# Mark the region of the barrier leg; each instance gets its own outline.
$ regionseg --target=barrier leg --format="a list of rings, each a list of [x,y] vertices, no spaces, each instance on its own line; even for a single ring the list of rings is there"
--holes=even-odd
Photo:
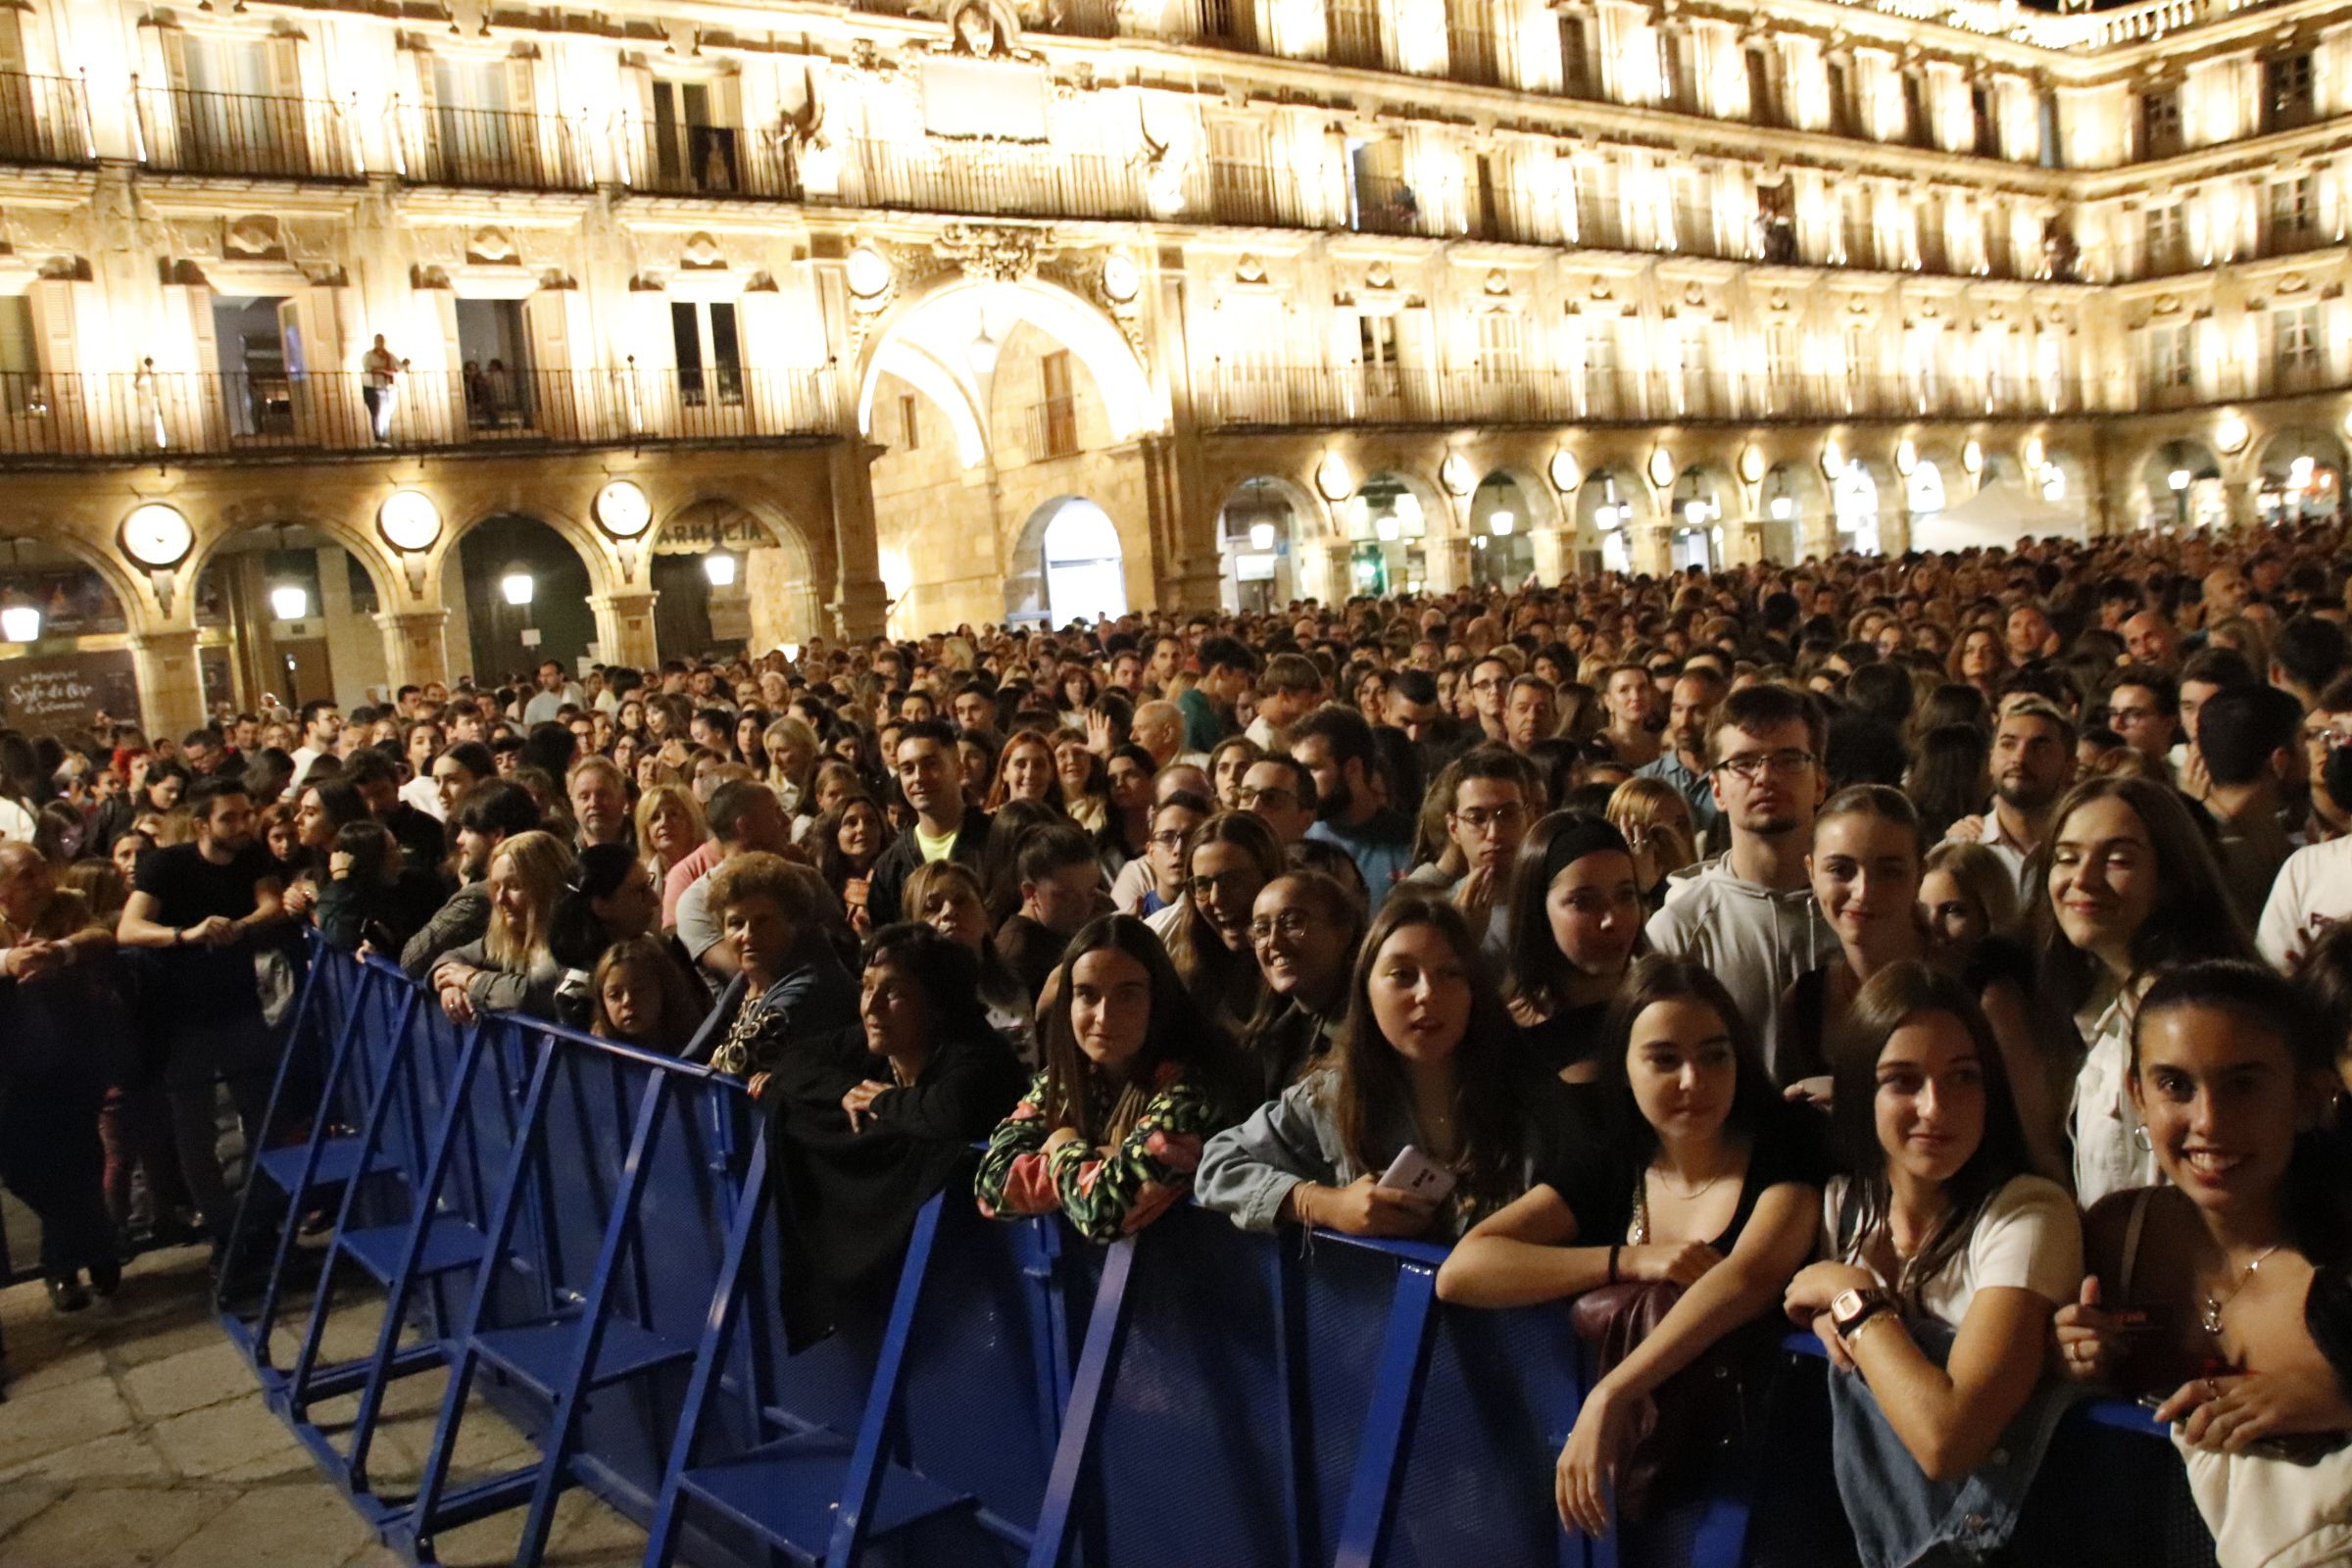
[[[1139,1238],[1130,1237],[1111,1246],[1104,1265],[1028,1559],[1028,1568],[1058,1568],[1096,1431],[1109,1397],[1127,1326],[1127,1298]]]
[[[294,1070],[297,1051],[323,966],[319,953],[315,947],[289,1017],[286,1042],[281,1051],[259,1132],[265,1143],[275,1128],[289,1076]],[[231,1220],[227,1256],[236,1257],[243,1240],[261,1149],[245,1151],[244,1188]],[[363,970],[344,1022],[343,1041],[348,1043],[357,1011],[364,999],[366,974]],[[321,1089],[322,1107],[331,1091],[332,1066],[330,1062],[329,1087]],[[224,1308],[227,1302],[220,1300],[216,1303]]]
[[[1381,1562],[1400,1487],[1434,1325],[1435,1270],[1426,1264],[1406,1263],[1400,1267],[1341,1531],[1335,1568],[1375,1568]]]
[[[743,1264],[768,1212],[765,1137],[761,1136],[754,1147],[746,1176],[744,1199],[738,1205],[664,1471],[662,1490],[648,1537],[644,1568],[669,1568],[674,1555],[681,1501],[680,1481],[694,1463],[704,1410],[718,1381],[741,1300]]]
[[[884,1339],[845,1479],[825,1562],[837,1566],[857,1562],[882,1485],[886,1465],[883,1448],[895,1428],[900,1381],[941,1217],[945,1193],[934,1195],[919,1211],[892,1305]]]

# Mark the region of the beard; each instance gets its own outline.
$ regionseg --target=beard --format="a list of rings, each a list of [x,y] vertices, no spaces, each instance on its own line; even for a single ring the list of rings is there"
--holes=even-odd
[[[1352,787],[1343,780],[1319,800],[1316,812],[1318,819],[1329,821],[1342,820],[1351,812],[1354,803]]]
[[[2059,793],[2056,785],[2043,786],[2039,781],[2023,778],[2012,781],[2004,777],[1995,780],[1994,793],[1996,799],[2018,810],[2031,812],[2049,806]]]

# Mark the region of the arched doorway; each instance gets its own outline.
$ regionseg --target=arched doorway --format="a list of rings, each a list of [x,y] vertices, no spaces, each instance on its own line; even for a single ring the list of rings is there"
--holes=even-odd
[[[122,600],[106,574],[72,549],[38,540],[14,539],[0,553],[0,722],[29,734],[84,739],[101,712],[136,723],[140,710],[136,666],[126,639],[130,624]]]
[[[2147,500],[2140,526],[2165,531],[2228,526],[2228,501],[2219,462],[2208,448],[2196,441],[2177,440],[2161,444],[2142,465],[2141,477]]]
[[[1426,548],[1430,503],[1425,502],[1420,487],[1402,475],[1383,470],[1366,477],[1349,507],[1348,529],[1352,543],[1349,594],[1379,597],[1422,591],[1427,580]]]
[[[1100,506],[1082,497],[1065,497],[1047,504],[1033,515],[1023,535],[1037,534],[1043,582],[1044,618],[1052,625],[1117,617],[1128,612],[1123,548],[1115,523]]]
[[[803,642],[820,629],[818,585],[804,542],[787,527],[771,527],[747,508],[713,497],[692,503],[663,518],[651,542],[646,582],[659,593],[655,611],[656,643],[664,656],[717,649],[758,652]]]
[[[1690,466],[1678,474],[1670,499],[1671,524],[1670,542],[1671,564],[1679,571],[1692,566],[1711,571],[1723,557],[1721,489],[1714,475],[1701,466]]]
[[[1948,504],[1940,466],[1935,460],[1923,457],[1916,460],[1911,472],[1905,480],[1906,509],[1911,514],[1914,529],[1939,515]]]
[[[249,710],[266,690],[292,708],[313,699],[331,700],[347,710],[390,696],[385,645],[372,617],[387,602],[367,562],[318,529],[290,523],[242,529],[224,539],[204,563],[198,574],[194,609],[208,704],[224,701]]]
[[[1782,565],[1792,565],[1803,558],[1803,520],[1809,514],[1820,515],[1818,493],[1812,474],[1803,465],[1785,461],[1770,467],[1760,484],[1764,559]]]
[[[1488,474],[1472,493],[1469,519],[1472,548],[1470,573],[1473,585],[1510,590],[1523,586],[1536,569],[1535,551],[1528,532],[1538,519],[1532,495],[1510,473],[1499,470]]]
[[[1644,494],[1646,488],[1637,476],[1604,467],[1589,472],[1578,492],[1576,507],[1580,571],[1592,575],[1602,571],[1627,573],[1633,570],[1631,527],[1636,515],[1635,497]]]
[[[453,623],[450,638],[452,649],[465,649],[476,683],[486,685],[527,675],[541,662],[552,659],[573,671],[589,655],[598,637],[589,568],[568,541],[549,525],[527,515],[511,514],[489,516],[470,526],[458,542],[457,556],[463,583],[464,636]]]
[[[2257,519],[2267,525],[2289,525],[2336,517],[2344,504],[2345,448],[2332,434],[2312,427],[2295,427],[2280,432],[2266,445],[2258,467]]]
[[[1879,488],[1876,480],[1862,462],[1850,459],[1832,480],[1832,507],[1837,536],[1837,548],[1840,553],[1881,554],[1879,523]]]
[[[1218,526],[1222,604],[1229,612],[1258,614],[1301,597],[1300,512],[1283,482],[1261,476],[1245,479],[1229,494],[1219,514]]]

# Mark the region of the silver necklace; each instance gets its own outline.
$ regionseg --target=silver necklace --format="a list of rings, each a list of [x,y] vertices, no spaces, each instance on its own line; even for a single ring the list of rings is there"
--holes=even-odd
[[[2207,1335],[2218,1338],[2224,1331],[2224,1310],[2251,1281],[2263,1261],[2278,1250],[2280,1244],[2273,1244],[2247,1262],[2226,1294],[2204,1293],[2200,1321],[2202,1329]]]

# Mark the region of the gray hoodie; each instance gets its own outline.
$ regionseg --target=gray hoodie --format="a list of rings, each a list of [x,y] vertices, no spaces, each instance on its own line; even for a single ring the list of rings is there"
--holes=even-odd
[[[1730,867],[1728,853],[1672,875],[1666,901],[1644,929],[1651,951],[1700,962],[1717,976],[1759,1036],[1768,1068],[1779,1082],[1779,1031],[1782,994],[1797,977],[1839,954],[1840,946],[1807,887],[1782,893],[1737,876]]]

